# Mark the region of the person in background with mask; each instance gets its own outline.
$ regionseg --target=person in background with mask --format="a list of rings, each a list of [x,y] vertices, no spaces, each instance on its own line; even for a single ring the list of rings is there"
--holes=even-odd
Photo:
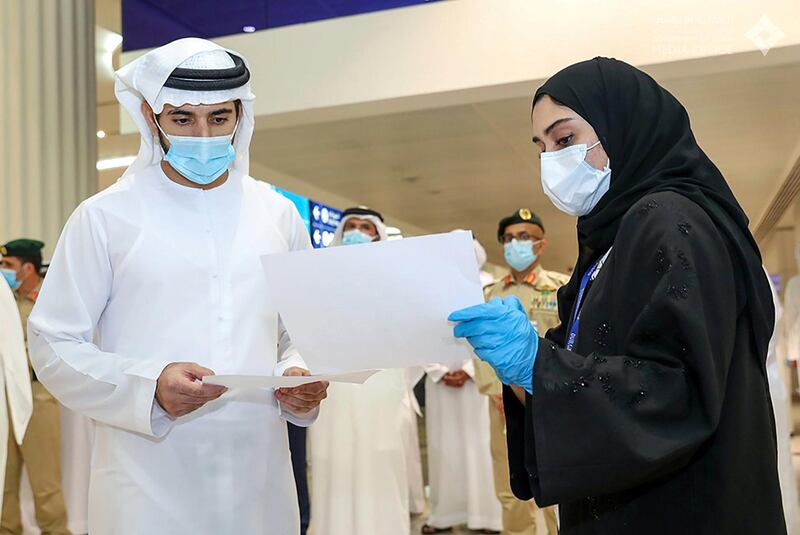
[[[499,242],[504,246],[504,257],[512,272],[485,288],[486,300],[515,296],[519,298],[529,319],[538,330],[543,332],[559,325],[556,291],[570,280],[567,275],[542,269],[541,259],[548,246],[543,223],[539,217],[527,208],[522,208],[500,221],[497,234]],[[491,444],[496,494],[503,507],[503,535],[536,535],[536,516],[538,509],[535,500],[523,501],[516,498],[511,490],[503,408],[502,385],[490,365],[476,358],[475,363],[475,382],[480,392],[490,397],[489,411],[491,430]],[[549,535],[558,535],[555,507],[549,507],[542,510]]]
[[[342,213],[342,217],[338,228],[335,233],[331,246],[348,245],[353,245],[387,240],[386,227],[379,212],[375,211],[363,206],[349,208]]]
[[[13,448],[21,448],[33,410],[32,387],[25,341],[24,329],[14,294],[10,287],[14,284],[6,284],[0,281],[0,365],[0,392],[5,396],[5,402],[0,404],[0,467],[6,467],[9,451]],[[1,268],[6,281],[16,283],[16,270],[9,268]],[[5,481],[5,468],[0,473],[0,481]],[[8,440],[13,436],[14,444],[7,446]],[[5,502],[4,496],[0,498],[0,504]],[[4,249],[0,246],[0,252]]]
[[[488,398],[480,394],[476,388],[474,358],[454,365],[442,363],[425,365],[426,378],[424,387],[425,397],[425,414],[431,511],[426,523],[420,531],[424,534],[452,532],[454,526],[465,525],[471,530],[481,533],[499,533],[502,528],[502,512],[500,503],[492,491],[492,457],[489,432]],[[478,241],[474,240],[476,259],[481,268],[485,260],[485,252]]]
[[[20,487],[23,464],[27,472],[34,500],[36,521],[43,534],[61,535],[70,533],[67,526],[67,514],[61,480],[60,422],[61,416],[59,403],[37,379],[35,373],[30,369],[30,377],[33,400],[33,412],[21,444],[17,444],[13,426],[9,428],[8,441],[8,453],[5,471],[5,483],[0,534],[19,535],[23,533],[22,513],[20,499]],[[41,288],[42,250],[44,242],[28,239],[19,239],[7,243],[0,248],[0,267],[6,280],[14,292],[23,326],[27,325]],[[25,340],[27,346],[27,333]]]
[[[96,420],[89,507],[90,534],[298,534],[299,516],[285,421],[306,426],[314,421],[328,384],[317,382],[291,389],[230,391],[200,381],[213,374],[310,375],[279,317],[261,297],[275,281],[265,279],[260,260],[261,255],[311,249],[309,235],[293,203],[249,175],[249,145],[254,128],[253,99],[249,84],[250,70],[242,57],[205,39],[180,39],[145,54],[116,72],[115,93],[141,131],[139,156],[115,184],[80,204],[65,226],[29,324],[30,354],[39,380],[66,406]]]
[[[404,369],[380,371],[361,386],[342,383],[331,385],[329,398],[310,434],[312,478],[312,530],[315,535],[408,535],[410,528],[409,489],[405,447],[412,414],[408,407],[409,392]],[[345,209],[331,246],[349,246],[387,240],[387,234],[382,214],[365,207]]]
[[[786,535],[776,463],[776,438],[764,361],[774,326],[774,310],[769,284],[746,216],[721,173],[696,143],[685,107],[647,74],[619,60],[597,58],[568,67],[551,78],[534,95],[532,115],[533,140],[541,152],[541,178],[545,193],[564,212],[578,217],[579,256],[570,282],[558,292],[560,326],[541,334],[529,321],[524,307],[514,296],[454,312],[455,335],[467,339],[481,359],[491,364],[504,384],[524,387],[522,400],[509,388],[503,387],[512,489],[520,499],[535,498],[540,505],[559,504],[561,532],[565,535],[582,534]]]

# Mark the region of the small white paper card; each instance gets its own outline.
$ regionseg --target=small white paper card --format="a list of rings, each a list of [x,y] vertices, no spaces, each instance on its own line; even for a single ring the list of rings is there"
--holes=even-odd
[[[216,375],[203,377],[203,383],[223,386],[233,389],[282,388],[292,388],[319,381],[338,382],[356,384],[362,384],[380,370],[362,370],[354,372],[338,374],[299,376],[270,376],[248,375]]]

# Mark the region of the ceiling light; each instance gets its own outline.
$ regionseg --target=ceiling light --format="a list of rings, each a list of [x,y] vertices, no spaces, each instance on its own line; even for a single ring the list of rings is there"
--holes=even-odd
[[[98,130],[96,134],[97,136],[97,138],[102,139],[106,137],[106,134],[104,130]]]
[[[137,156],[124,156],[126,157],[121,157],[105,159],[97,161],[96,166],[96,170],[105,170],[130,166],[135,160]]]
[[[248,33],[252,33],[256,31],[256,29],[255,27],[251,25],[247,25],[242,28],[243,32]]]

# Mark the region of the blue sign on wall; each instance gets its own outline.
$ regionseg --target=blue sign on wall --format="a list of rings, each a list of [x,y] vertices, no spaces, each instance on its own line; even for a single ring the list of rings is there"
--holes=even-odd
[[[342,216],[342,211],[321,203],[315,201],[311,201],[311,240],[314,248],[323,248],[329,246],[333,239],[335,231],[339,224]]]
[[[297,208],[307,230],[310,234],[311,230],[310,213],[311,215],[310,201],[308,198],[272,185],[273,189],[293,202]]]

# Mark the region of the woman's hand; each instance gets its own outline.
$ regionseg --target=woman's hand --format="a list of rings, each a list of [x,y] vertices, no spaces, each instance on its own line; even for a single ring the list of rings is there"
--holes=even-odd
[[[529,320],[521,303],[514,295],[505,299],[495,298],[485,304],[469,307],[452,313],[449,317],[449,321],[460,322],[455,326],[454,333],[457,338],[466,338],[480,358],[492,365],[503,384],[522,386],[527,392],[532,393],[532,378],[534,363],[538,349],[539,334]]]

